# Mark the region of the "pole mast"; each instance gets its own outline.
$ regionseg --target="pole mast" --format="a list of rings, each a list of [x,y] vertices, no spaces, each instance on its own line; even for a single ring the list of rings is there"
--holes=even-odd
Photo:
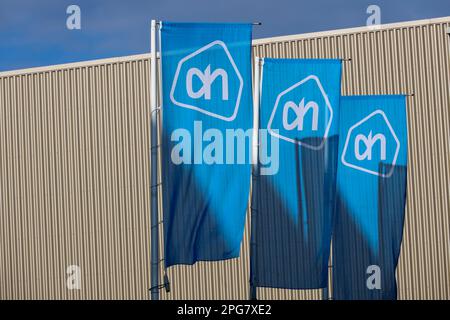
[[[151,67],[150,74],[150,95],[151,117],[151,201],[151,268],[151,300],[159,300],[159,225],[158,202],[158,124],[157,91],[157,63],[156,32],[157,24],[156,20],[151,20],[151,59],[150,63]]]
[[[249,300],[257,300],[256,269],[256,239],[255,232],[257,213],[257,205],[258,201],[254,194],[258,184],[257,180],[259,176],[259,161],[258,157],[259,147],[259,118],[260,96],[260,82],[261,64],[263,60],[258,57],[255,57],[254,66],[254,87],[253,110],[253,124],[252,147],[252,187],[251,210],[250,249],[250,285]]]

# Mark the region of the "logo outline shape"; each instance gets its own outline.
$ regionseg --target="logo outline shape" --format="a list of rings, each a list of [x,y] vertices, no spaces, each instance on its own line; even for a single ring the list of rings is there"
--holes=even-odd
[[[197,50],[181,59],[178,63],[171,89],[170,94],[170,98],[173,104],[177,105],[177,106],[197,111],[206,115],[226,121],[231,122],[236,118],[239,109],[243,88],[243,79],[226,45],[222,40],[216,40],[198,49]],[[239,80],[239,88],[233,113],[230,117],[223,116],[219,114],[209,111],[203,109],[199,107],[189,104],[180,102],[175,99],[174,95],[181,69],[182,65],[189,60],[216,45],[219,45],[223,49],[237,76]]]
[[[304,147],[313,150],[319,150],[323,148],[325,140],[328,136],[332,124],[333,118],[333,109],[329,100],[328,96],[325,91],[319,79],[316,75],[309,75],[309,76],[291,86],[283,91],[277,96],[271,116],[269,120],[267,129],[270,134],[278,138]],[[321,142],[319,146],[314,146],[303,142],[286,137],[275,132],[271,128],[275,114],[278,108],[279,102],[282,96],[311,80],[314,81],[318,87],[325,101],[325,103],[330,112],[330,117]]]
[[[359,121],[349,128],[341,157],[341,162],[346,166],[356,170],[362,171],[367,173],[385,178],[389,178],[393,173],[397,160],[401,144],[386,115],[381,109],[377,109]],[[387,174],[380,174],[379,172],[375,171],[359,166],[350,163],[345,160],[352,131],[378,114],[382,116],[390,132],[396,143],[396,148],[394,156],[392,162],[392,167]]]

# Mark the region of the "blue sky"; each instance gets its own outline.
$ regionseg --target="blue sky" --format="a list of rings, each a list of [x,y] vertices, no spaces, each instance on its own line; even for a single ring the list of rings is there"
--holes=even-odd
[[[366,9],[371,3],[381,6],[382,23],[387,23],[445,16],[450,16],[450,0],[272,0],[104,0],[0,0],[0,71],[135,54],[145,53],[149,51],[149,23],[152,18],[175,21],[242,22],[260,21],[264,25],[253,28],[255,38],[352,27],[365,25],[367,18]],[[66,8],[73,3],[81,7],[81,30],[67,30],[66,25]]]

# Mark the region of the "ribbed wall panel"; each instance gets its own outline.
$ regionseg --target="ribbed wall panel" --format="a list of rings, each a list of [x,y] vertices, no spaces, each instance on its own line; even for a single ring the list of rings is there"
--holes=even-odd
[[[0,73],[0,299],[148,299],[150,260],[150,173],[149,148],[150,138],[149,83],[150,61],[148,55],[103,62],[91,62],[11,73]],[[343,94],[372,94],[415,93],[408,101],[409,143],[408,196],[404,236],[398,272],[399,296],[403,299],[450,299],[450,293],[450,110],[450,43],[445,31],[450,25],[450,18],[383,27],[378,30],[359,29],[254,41],[254,55],[265,57],[345,58],[343,73]],[[177,266],[168,270],[172,291],[168,294],[161,290],[162,299],[244,299],[248,297],[249,249],[248,216],[240,259],[215,263],[199,263],[192,267]],[[321,290],[302,291],[271,289],[258,289],[259,298],[290,299],[321,299]],[[73,264],[81,266],[81,290],[66,290],[66,268]]]
[[[150,246],[149,241],[149,176],[148,172],[149,118],[148,102],[149,96],[149,60],[84,67],[0,78],[0,132],[1,202],[0,227],[1,231],[0,254],[0,299],[65,299],[146,298],[149,285],[148,263]],[[81,266],[81,290],[66,290],[66,268],[72,264]]]

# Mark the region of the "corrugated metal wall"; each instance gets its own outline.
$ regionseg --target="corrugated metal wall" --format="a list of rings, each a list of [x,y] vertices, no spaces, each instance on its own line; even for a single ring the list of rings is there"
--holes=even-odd
[[[0,74],[0,299],[147,299],[150,285],[149,160],[149,56],[134,57]],[[409,185],[404,238],[398,272],[399,296],[404,299],[450,299],[450,142],[450,43],[445,31],[450,25],[450,18],[386,26],[378,30],[358,29],[255,41],[255,55],[263,57],[307,57],[352,58],[344,66],[343,94],[369,94],[416,93],[408,101],[409,131]],[[162,291],[162,299],[248,298],[248,228],[246,228],[240,259],[217,263],[200,263],[192,267],[175,267],[169,270],[172,291],[168,294]],[[259,298],[302,299],[321,299],[321,291],[302,291],[258,289]],[[66,268],[70,265],[79,265],[81,269],[81,290],[66,289]]]
[[[0,209],[0,299],[35,298],[41,299],[104,298],[146,298],[149,285],[149,157],[149,60],[134,61],[27,74],[0,78]],[[81,269],[81,290],[66,290],[66,267],[77,264]]]

